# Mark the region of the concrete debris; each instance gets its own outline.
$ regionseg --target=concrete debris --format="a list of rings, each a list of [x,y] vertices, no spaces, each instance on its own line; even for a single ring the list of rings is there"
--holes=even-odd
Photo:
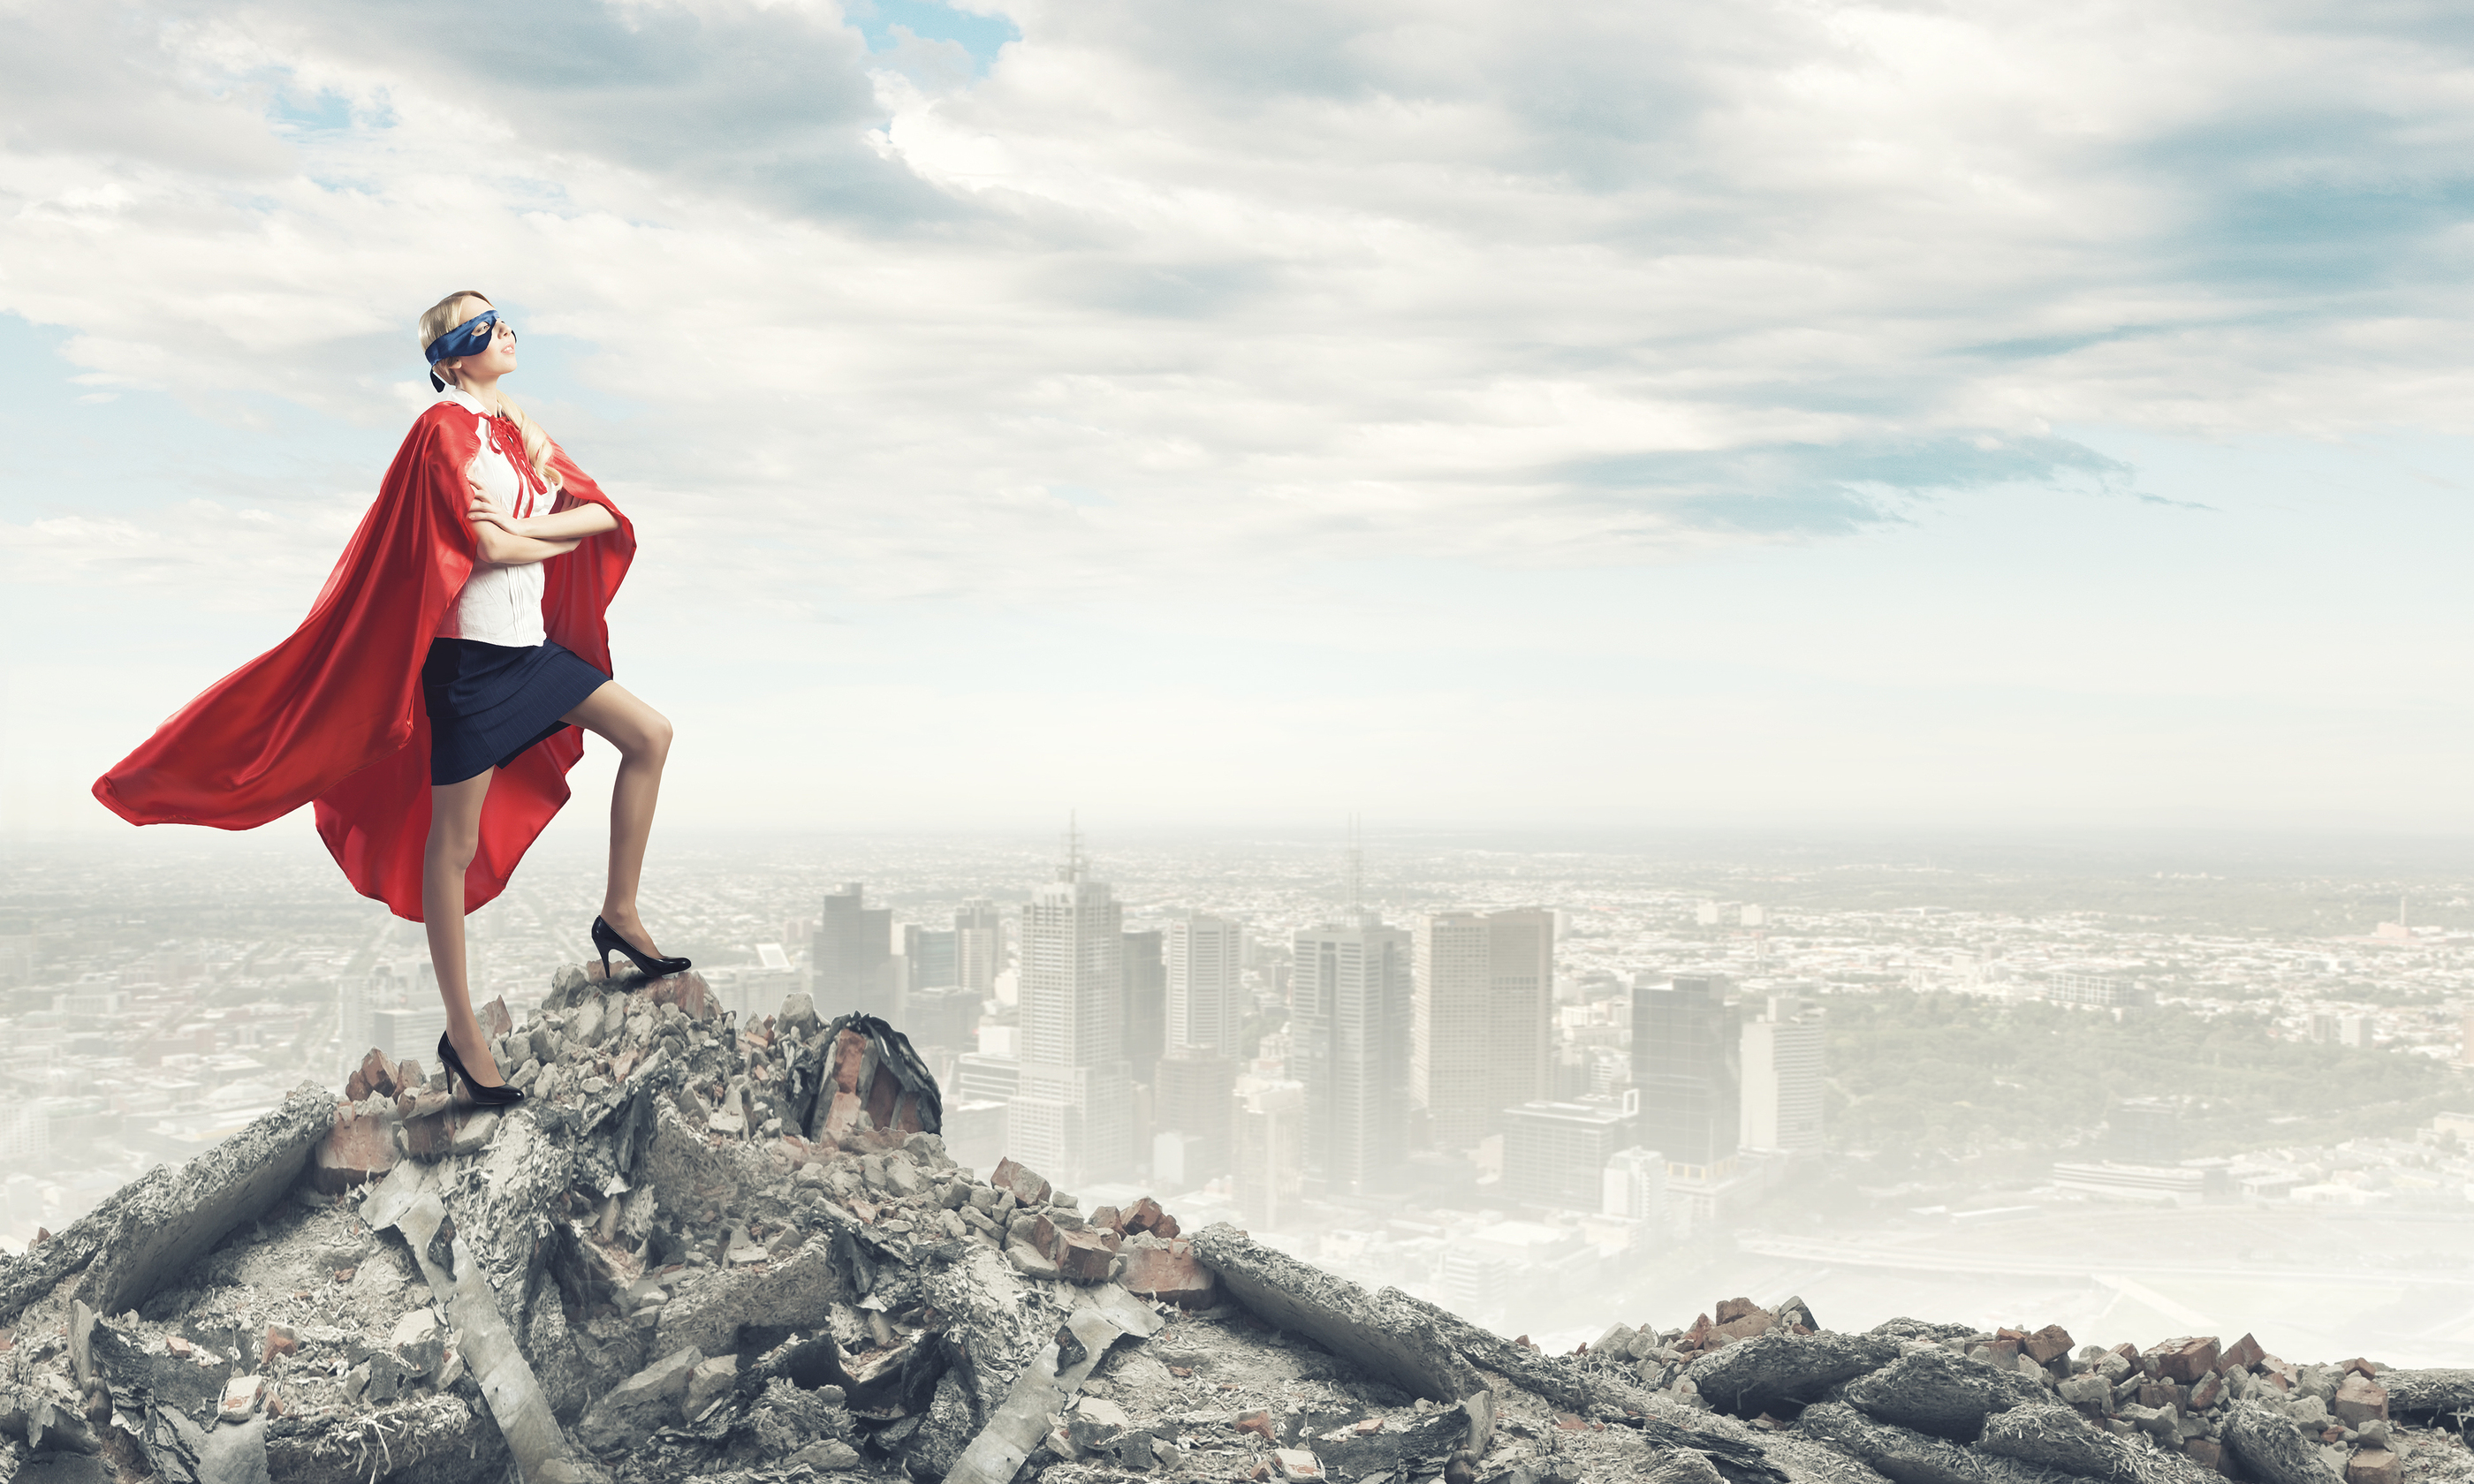
[[[1010,1158],[980,1177],[946,1154],[936,1085],[900,1032],[863,1015],[825,1020],[803,994],[748,1024],[723,1013],[695,974],[606,981],[570,968],[521,1025],[497,1003],[480,1013],[499,1063],[530,1097],[505,1113],[461,1106],[442,1074],[370,1052],[337,1097],[309,1089],[184,1168],[151,1172],[0,1271],[0,1479],[151,1477],[182,1484],[778,1484],[809,1483],[1111,1484],[1138,1474],[1169,1484],[2193,1484],[2214,1474],[2268,1484],[2465,1484],[2474,1467],[2459,1427],[2474,1411],[2474,1373],[2287,1363],[2247,1336],[2083,1348],[2057,1326],[1992,1329],[1902,1318],[1861,1335],[1828,1331],[1803,1301],[1730,1298],[1675,1328],[1618,1321],[1575,1354],[1545,1354],[1393,1288],[1369,1292],[1222,1225],[1192,1233],[1150,1197],[1090,1208]]]

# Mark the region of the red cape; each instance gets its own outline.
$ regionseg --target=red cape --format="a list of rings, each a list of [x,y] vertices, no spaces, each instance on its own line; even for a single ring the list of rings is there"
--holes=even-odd
[[[483,445],[480,419],[450,401],[441,401],[416,420],[374,502],[303,623],[289,638],[209,687],[93,785],[98,800],[132,824],[183,823],[236,830],[255,827],[314,801],[318,831],[353,887],[405,920],[422,921],[422,861],[430,819],[429,728],[418,679],[432,639],[473,567],[476,546],[463,471]],[[597,486],[560,451],[552,459],[563,487],[559,509],[589,501],[610,510],[618,526],[545,563],[546,634],[606,673],[612,670],[605,613],[635,554],[633,526]],[[582,731],[570,726],[496,773],[485,801],[479,847],[464,882],[467,914],[498,896],[524,851],[570,796],[565,775],[582,755]]]

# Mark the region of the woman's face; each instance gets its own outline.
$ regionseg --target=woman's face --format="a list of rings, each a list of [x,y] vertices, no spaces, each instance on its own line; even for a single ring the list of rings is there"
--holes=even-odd
[[[458,380],[491,382],[515,371],[518,365],[516,333],[502,321],[495,324],[496,332],[490,346],[481,352],[441,363],[442,367],[455,371]],[[453,323],[461,324],[492,308],[488,301],[475,298],[466,298],[455,307]]]

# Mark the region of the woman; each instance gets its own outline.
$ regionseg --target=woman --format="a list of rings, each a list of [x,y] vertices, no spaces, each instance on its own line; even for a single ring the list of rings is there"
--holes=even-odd
[[[569,797],[565,775],[582,754],[581,728],[618,749],[605,901],[591,933],[606,972],[615,950],[650,975],[679,971],[690,961],[659,955],[638,914],[636,897],[671,730],[667,721],[611,679],[605,612],[634,556],[633,525],[498,387],[517,367],[516,333],[479,293],[454,294],[421,316],[421,334],[438,400],[416,420],[371,508],[303,624],[291,637],[205,692],[95,784],[97,798],[133,824],[187,823],[245,830],[313,802],[320,834],[352,883],[405,919],[424,922],[448,1018],[439,1058],[482,1102],[516,1103],[522,1093],[505,1085],[471,1003],[462,917],[496,898],[526,848]]]

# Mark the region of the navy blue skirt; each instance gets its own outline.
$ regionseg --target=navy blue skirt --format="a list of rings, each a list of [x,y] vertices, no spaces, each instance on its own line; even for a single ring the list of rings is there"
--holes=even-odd
[[[612,678],[552,640],[534,647],[509,647],[458,638],[435,637],[421,673],[424,701],[431,727],[430,773],[433,784],[455,783],[508,764],[527,749],[552,735],[565,724],[560,719]]]

